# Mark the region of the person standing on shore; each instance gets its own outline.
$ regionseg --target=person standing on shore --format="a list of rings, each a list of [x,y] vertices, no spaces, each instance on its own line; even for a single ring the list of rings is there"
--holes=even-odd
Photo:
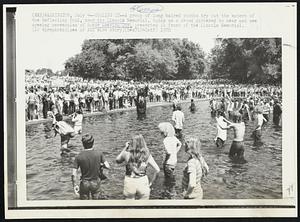
[[[33,120],[35,117],[35,108],[37,101],[37,97],[34,92],[33,88],[30,88],[29,93],[28,92],[26,100],[28,107],[27,105],[28,113],[28,118],[29,120]]]
[[[107,178],[103,174],[103,169],[110,169],[109,163],[105,159],[102,153],[98,151],[93,148],[94,143],[94,139],[92,135],[87,134],[82,137],[82,142],[84,149],[81,153],[78,154],[75,158],[73,169],[72,178],[71,176],[73,186],[75,193],[79,190],[80,200],[96,199],[100,199],[100,192],[101,194],[100,185],[101,179]],[[78,171],[79,167],[81,172],[80,188],[78,190]]]

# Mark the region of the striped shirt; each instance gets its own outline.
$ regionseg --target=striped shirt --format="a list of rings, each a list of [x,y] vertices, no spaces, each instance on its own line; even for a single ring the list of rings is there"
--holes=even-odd
[[[189,174],[191,173],[195,173],[196,175],[196,185],[202,186],[201,185],[201,179],[203,175],[202,168],[205,168],[206,171],[208,171],[208,167],[203,157],[201,155],[200,160],[199,160],[195,158],[191,158],[189,159],[185,168],[183,172],[182,187],[185,190],[187,190],[189,182]]]

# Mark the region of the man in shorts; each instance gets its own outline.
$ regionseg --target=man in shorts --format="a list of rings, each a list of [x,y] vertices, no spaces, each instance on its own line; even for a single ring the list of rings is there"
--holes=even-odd
[[[224,118],[224,120],[230,124],[226,127],[220,127],[223,129],[228,129],[232,128],[234,132],[234,138],[229,152],[229,156],[233,161],[241,163],[245,163],[246,161],[244,158],[244,145],[243,143],[245,131],[245,124],[246,123],[242,122],[242,117],[239,113],[235,113],[233,117],[233,119],[234,123],[233,123],[229,121]]]
[[[81,175],[81,179],[79,193],[81,200],[94,199],[100,199],[100,185],[101,179],[104,179],[102,172],[103,168],[109,169],[110,167],[108,163],[104,158],[103,154],[97,150],[93,149],[94,140],[93,136],[87,134],[82,137],[82,143],[85,149],[75,157],[73,169],[72,180],[74,191],[75,191],[78,174],[78,170],[80,167]]]

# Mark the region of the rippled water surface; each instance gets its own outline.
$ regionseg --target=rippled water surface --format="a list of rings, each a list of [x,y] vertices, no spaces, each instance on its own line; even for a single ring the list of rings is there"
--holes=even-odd
[[[223,149],[217,149],[213,140],[216,134],[215,120],[211,118],[208,101],[197,102],[197,109],[196,113],[190,113],[188,109],[189,104],[182,105],[186,118],[184,126],[184,134],[199,137],[202,143],[202,153],[210,168],[209,174],[202,182],[205,199],[237,199],[282,198],[282,151],[281,147],[282,135],[281,129],[275,129],[270,121],[263,130],[263,137],[264,145],[258,149],[252,146],[253,142],[250,136],[254,128],[252,121],[246,125],[245,146],[245,158],[248,162],[244,164],[234,164],[227,158],[232,139],[232,131],[228,131],[228,138]],[[108,199],[122,199],[123,182],[125,171],[124,165],[117,165],[114,160],[124,146],[125,142],[129,140],[132,135],[139,133],[143,134],[148,146],[158,165],[162,168],[163,154],[162,138],[156,125],[163,121],[170,121],[172,114],[171,106],[148,107],[146,120],[137,120],[135,111],[126,111],[97,116],[85,117],[83,124],[83,133],[91,133],[95,139],[94,148],[102,151],[111,165],[111,170],[105,172],[109,179],[102,182],[103,196]],[[69,144],[74,154],[67,158],[60,156],[60,136],[47,138],[52,134],[51,123],[42,123],[26,126],[26,150],[27,196],[28,200],[55,200],[76,199],[73,193],[71,180],[72,166],[75,153],[83,150],[81,142],[81,135],[71,139]],[[182,149],[178,154],[178,164],[176,169],[177,191],[180,193],[182,173],[187,157]],[[160,199],[163,185],[163,172],[161,171],[151,193],[151,199]],[[150,177],[152,172],[149,166]],[[179,193],[178,198],[182,198]]]

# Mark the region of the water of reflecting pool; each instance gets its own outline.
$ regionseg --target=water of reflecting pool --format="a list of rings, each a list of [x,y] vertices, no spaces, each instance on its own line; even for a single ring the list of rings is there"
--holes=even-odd
[[[202,153],[210,168],[208,176],[204,178],[202,185],[204,192],[204,199],[255,199],[282,198],[282,134],[281,129],[276,129],[270,121],[263,130],[263,140],[265,144],[258,149],[252,146],[253,142],[250,136],[254,128],[253,122],[246,124],[245,147],[245,158],[248,162],[244,164],[234,164],[227,158],[232,139],[232,131],[228,132],[228,138],[223,149],[217,149],[213,140],[216,134],[215,120],[210,115],[209,101],[200,101],[196,103],[197,109],[196,113],[189,113],[189,104],[182,104],[182,110],[187,118],[184,127],[184,134],[199,137],[202,144]],[[85,117],[83,123],[83,133],[91,133],[95,139],[94,148],[102,151],[111,166],[110,170],[105,172],[109,179],[102,182],[102,192],[106,199],[123,199],[123,181],[125,173],[125,166],[114,163],[116,157],[132,135],[139,133],[143,134],[151,153],[162,170],[163,154],[162,138],[157,127],[160,122],[171,120],[172,112],[171,105],[147,108],[147,117],[142,120],[137,120],[135,111],[125,111],[103,115]],[[63,200],[76,199],[73,193],[71,178],[72,167],[74,155],[65,159],[60,156],[60,137],[46,138],[51,128],[51,123],[40,123],[26,126],[26,160],[27,200]],[[182,173],[187,157],[183,149],[178,152],[178,164],[176,168],[177,190],[180,193]],[[151,193],[151,199],[160,199],[163,185],[163,172],[161,171]],[[74,153],[83,150],[80,136],[70,139],[70,145]],[[152,173],[151,166],[148,174]],[[182,198],[179,193],[178,198]]]

